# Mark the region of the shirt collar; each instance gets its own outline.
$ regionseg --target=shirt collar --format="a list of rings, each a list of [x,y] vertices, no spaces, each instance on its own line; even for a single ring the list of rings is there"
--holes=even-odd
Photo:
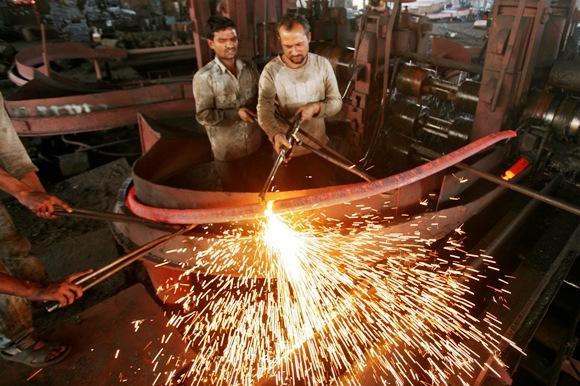
[[[227,68],[220,59],[216,56],[214,59],[215,62],[221,70],[223,72],[229,72],[229,70]],[[243,61],[238,58],[236,58],[236,64],[238,76],[240,74],[244,66]]]

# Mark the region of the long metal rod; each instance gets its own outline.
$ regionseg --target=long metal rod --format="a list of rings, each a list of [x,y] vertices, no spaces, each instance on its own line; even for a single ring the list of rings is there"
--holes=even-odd
[[[494,255],[498,247],[499,247],[519,228],[521,224],[525,222],[533,212],[540,202],[540,201],[533,199],[527,203],[522,210],[518,212],[517,216],[505,227],[498,236],[493,239],[487,246],[476,246],[476,249],[481,249],[485,251],[486,255]],[[554,189],[560,180],[560,176],[558,175],[553,179],[542,189],[541,194],[548,194]],[[479,270],[483,264],[484,258],[480,255],[469,263],[469,267]]]
[[[110,222],[115,222],[136,223],[145,225],[163,230],[169,230],[176,229],[174,225],[160,223],[146,219],[130,215],[111,212],[103,212],[84,209],[76,208],[72,208],[72,212],[68,212],[59,208],[55,212],[56,216],[65,217],[80,218],[91,219]]]
[[[358,168],[353,164],[349,165],[334,157],[301,141],[297,143],[303,147],[312,152],[318,156],[331,163],[359,177],[363,179],[368,182],[374,181],[374,178]]]
[[[463,162],[457,162],[454,166],[474,174],[479,177],[514,191],[548,204],[576,215],[580,217],[580,208],[560,200],[545,195],[517,184],[506,181],[496,176],[473,167]],[[415,146],[415,148],[427,158],[435,159],[442,156],[440,154],[422,146]]]
[[[580,216],[580,208],[557,199],[545,195],[517,184],[511,183],[486,172],[474,168],[469,165],[459,161],[455,166],[472,173],[484,179],[525,195],[571,213]]]
[[[171,239],[195,228],[198,225],[190,225],[181,228],[170,234],[164,235],[145,244],[133,251],[120,257],[112,262],[88,275],[82,277],[75,281],[73,284],[81,286],[85,290],[89,289],[141,258],[141,257],[155,248]],[[59,308],[59,304],[54,304],[46,308],[49,313]],[[94,280],[84,286],[81,285],[94,278]]]
[[[403,58],[410,59],[417,61],[447,68],[459,70],[477,74],[481,74],[483,71],[483,66],[476,64],[469,64],[457,61],[451,59],[435,57],[431,57],[426,55],[408,52],[408,53],[401,54]]]
[[[323,149],[328,153],[338,159],[347,164],[353,164],[354,166],[354,163],[344,156],[332,148],[328,146],[326,146],[319,141],[313,136],[307,132],[303,130],[299,130],[300,135],[304,136],[306,138],[317,145],[318,146]]]
[[[483,248],[487,255],[494,255],[496,251],[528,218],[529,216],[539,204],[540,200],[532,199],[525,206],[500,234],[496,237],[493,240],[489,245]],[[545,196],[555,189],[559,182],[561,176],[557,175],[544,187],[540,193]]]

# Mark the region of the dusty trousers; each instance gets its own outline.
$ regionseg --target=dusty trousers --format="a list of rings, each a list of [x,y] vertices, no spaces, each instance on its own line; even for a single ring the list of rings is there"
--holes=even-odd
[[[46,271],[41,261],[36,257],[30,255],[31,246],[29,241],[18,233],[6,208],[0,202],[0,272],[22,279],[46,284],[47,276]],[[13,340],[27,331],[32,331],[33,327],[31,307],[28,300],[10,295],[0,294],[0,350],[9,346]]]

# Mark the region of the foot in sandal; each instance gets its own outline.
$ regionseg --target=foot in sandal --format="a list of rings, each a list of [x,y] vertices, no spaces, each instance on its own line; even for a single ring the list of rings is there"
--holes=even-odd
[[[41,340],[36,339],[33,334],[30,334],[16,341],[10,346],[0,351],[0,357],[6,360],[21,363],[33,367],[43,367],[52,365],[61,362],[70,353],[70,346],[62,344],[55,344],[47,343]]]

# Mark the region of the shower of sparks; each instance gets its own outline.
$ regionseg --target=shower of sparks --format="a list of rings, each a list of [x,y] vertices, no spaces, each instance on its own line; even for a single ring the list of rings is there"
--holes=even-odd
[[[205,237],[191,237],[192,246],[181,248],[179,252],[192,254],[185,274],[195,279],[188,294],[180,299],[184,311],[172,316],[169,323],[183,333],[188,351],[195,353],[194,360],[184,371],[163,373],[164,384],[182,383],[194,385],[253,385],[272,380],[279,384],[335,384],[358,385],[362,376],[372,376],[378,384],[447,385],[452,382],[467,385],[472,376],[484,367],[488,356],[494,356],[498,366],[504,366],[496,356],[502,339],[498,320],[487,312],[481,321],[473,316],[470,284],[485,278],[482,273],[469,266],[468,259],[474,256],[462,251],[460,241],[450,239],[444,249],[449,253],[445,257],[437,255],[429,245],[434,240],[424,240],[418,233],[411,235],[389,234],[381,215],[367,207],[356,207],[359,214],[349,217],[349,225],[330,218],[308,218],[301,215],[277,215],[269,206],[262,221],[251,231],[239,229],[229,230],[207,243]],[[486,268],[494,268],[492,259],[485,256]],[[498,290],[497,300],[507,295]]]

